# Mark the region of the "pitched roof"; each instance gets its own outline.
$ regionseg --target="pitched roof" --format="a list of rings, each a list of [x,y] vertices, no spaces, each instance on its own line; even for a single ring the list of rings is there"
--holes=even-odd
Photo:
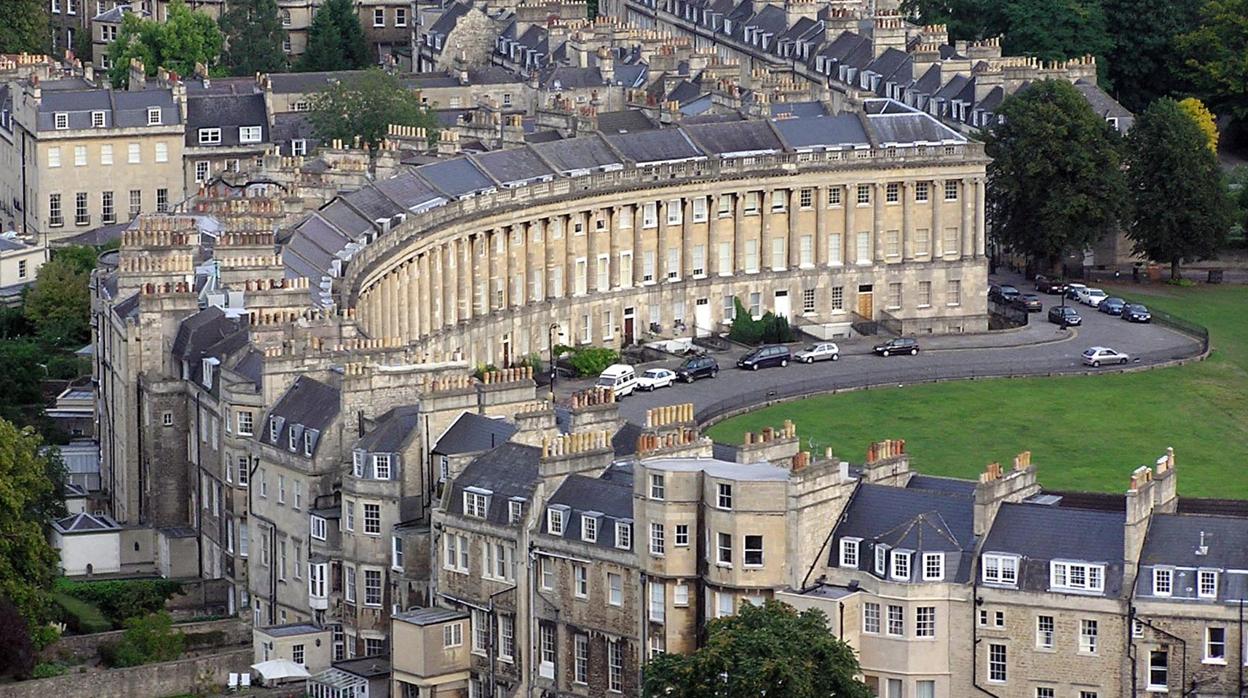
[[[420,411],[418,407],[413,405],[393,408],[377,419],[375,427],[356,442],[355,448],[372,453],[396,453],[402,450],[418,426]]]
[[[269,412],[264,426],[260,431],[260,441],[278,448],[288,448],[290,435],[293,429],[296,446],[295,452],[304,455],[302,434],[311,429],[313,456],[319,446],[321,433],[330,426],[340,411],[340,393],[339,389],[301,374]],[[272,439],[271,420],[277,420],[277,440]]]
[[[452,424],[437,441],[431,451],[444,455],[452,455],[485,451],[496,447],[508,441],[517,430],[515,425],[503,419],[495,419],[471,412],[464,412]]]
[[[534,489],[539,479],[538,468],[541,452],[537,447],[508,442],[481,455],[468,464],[454,481],[450,499],[447,503],[447,512],[463,516],[463,491],[470,486],[492,492],[486,519],[494,523],[505,525],[509,523],[509,501],[513,496],[531,502]]]
[[[1125,512],[1096,510],[1028,503],[1006,503],[1001,505],[981,549],[987,553],[1006,553],[1020,556],[1019,584],[1021,588],[1034,591],[1048,591],[1050,579],[1049,562],[1055,560],[1079,561],[1106,565],[1104,584],[1106,596],[1113,597],[1121,594],[1124,553],[1124,534]]]
[[[221,132],[220,143],[214,147],[240,146],[239,126],[260,126],[262,135],[260,144],[252,144],[259,147],[268,142],[271,136],[267,118],[264,97],[261,93],[244,95],[218,95],[187,98],[186,146],[200,147],[199,128],[219,128]]]
[[[176,125],[181,123],[181,113],[174,101],[171,89],[155,87],[134,91],[119,91],[105,88],[87,89],[49,90],[45,82],[38,110],[37,131],[55,131],[55,114],[62,113],[68,114],[68,129],[93,129],[92,112],[104,112],[104,128],[145,128],[149,126],[148,109],[160,109],[160,126]]]
[[[1153,514],[1148,532],[1140,557],[1140,565],[1164,565],[1248,570],[1248,518],[1224,516],[1206,516],[1186,514]]]
[[[566,512],[562,535],[552,534],[548,528],[549,516],[543,516],[540,525],[542,533],[572,540],[583,540],[582,521],[586,515],[597,519],[593,544],[599,547],[632,550],[635,536],[630,533],[627,546],[618,545],[616,523],[632,524],[632,486],[631,471],[628,477],[617,477],[620,473],[608,478],[596,478],[577,474],[569,475],[547,502],[547,509],[556,508]]]

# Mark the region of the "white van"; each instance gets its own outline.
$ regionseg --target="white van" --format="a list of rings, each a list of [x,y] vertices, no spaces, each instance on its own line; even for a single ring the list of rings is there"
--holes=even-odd
[[[616,400],[633,393],[638,383],[634,367],[624,364],[613,364],[604,370],[595,384],[595,387],[611,389]]]

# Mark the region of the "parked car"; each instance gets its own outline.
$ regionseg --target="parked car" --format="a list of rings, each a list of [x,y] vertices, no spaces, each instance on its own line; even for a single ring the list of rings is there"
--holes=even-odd
[[[1065,294],[1068,299],[1074,300],[1078,300],[1080,290],[1088,288],[1086,285],[1079,283],[1067,283],[1065,286]]]
[[[1042,309],[1042,302],[1040,297],[1034,293],[1023,293],[1013,299],[1012,304],[1028,312],[1040,312]]]
[[[1120,315],[1126,303],[1123,299],[1116,297],[1106,297],[1097,307],[1097,311],[1115,316]]]
[[[1020,295],[1020,292],[1015,286],[994,284],[990,286],[988,297],[989,300],[1000,304],[1004,304],[1008,303]]]
[[[1128,304],[1121,310],[1121,318],[1130,322],[1150,323],[1151,319],[1151,314],[1145,305],[1138,304]]]
[[[600,374],[594,386],[612,390],[614,395],[617,400],[632,393],[637,386],[637,377],[633,367],[625,364],[612,364]]]
[[[1037,275],[1035,278],[1035,290],[1042,293],[1059,295],[1065,293],[1066,285],[1062,279],[1058,278],[1050,278],[1043,275]]]
[[[917,354],[919,350],[919,346],[917,340],[913,338],[899,337],[889,340],[873,347],[873,351],[880,356],[887,357],[891,355],[908,354],[912,356]]]
[[[1098,367],[1103,364],[1125,364],[1129,362],[1130,358],[1128,354],[1116,350],[1108,347],[1091,347],[1083,352],[1082,357],[1083,364],[1094,367]]]
[[[645,371],[637,378],[637,388],[643,390],[652,391],[658,388],[671,387],[676,379],[676,374],[671,370],[664,368],[652,368]]]
[[[1048,321],[1054,324],[1063,324],[1063,318],[1067,326],[1078,326],[1082,324],[1082,320],[1076,309],[1071,306],[1052,306],[1048,312]]]
[[[792,358],[789,348],[781,345],[768,345],[752,350],[737,361],[738,368],[752,370],[776,366],[785,367]]]
[[[828,360],[835,361],[839,360],[839,349],[838,345],[832,342],[822,342],[809,345],[804,349],[799,351],[794,354],[794,360],[809,364],[818,361]]]
[[[1108,295],[1100,288],[1085,288],[1080,290],[1079,295],[1079,301],[1084,304],[1096,308]]]
[[[718,362],[711,356],[693,356],[685,359],[676,370],[676,374],[679,379],[687,383],[691,383],[700,378],[715,378],[719,371]]]

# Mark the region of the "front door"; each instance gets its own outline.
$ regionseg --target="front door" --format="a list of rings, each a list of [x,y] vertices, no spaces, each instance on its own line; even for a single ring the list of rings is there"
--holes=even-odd
[[[858,314],[864,318],[869,319],[873,318],[873,286],[868,284],[858,286]]]
[[[773,311],[775,315],[789,319],[791,312],[790,298],[787,290],[777,290],[774,294]]]
[[[631,346],[634,342],[635,308],[629,307],[624,309],[623,320],[623,346]]]
[[[504,334],[502,338],[502,367],[510,367],[512,364],[510,334]]]
[[[708,298],[698,298],[695,302],[695,337],[706,337],[711,335],[713,327],[712,312]]]

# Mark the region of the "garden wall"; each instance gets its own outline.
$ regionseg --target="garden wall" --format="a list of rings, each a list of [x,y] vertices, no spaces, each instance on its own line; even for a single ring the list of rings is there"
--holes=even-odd
[[[178,624],[174,625],[173,629],[187,636],[187,649],[198,649],[208,647],[232,647],[251,644],[251,627],[239,619],[231,618],[222,620]],[[120,630],[110,632],[68,636],[63,637],[43,650],[40,656],[41,661],[61,661],[72,663],[88,660],[97,657],[101,646],[119,641],[126,631]],[[221,633],[220,637],[205,637],[202,639],[214,641],[196,643],[194,636],[210,634]]]
[[[249,646],[217,654],[121,669],[68,674],[52,678],[33,680],[0,686],[0,698],[97,698],[101,696],[169,696],[191,693],[199,686],[206,685],[225,686],[230,673],[248,672],[253,656]]]

